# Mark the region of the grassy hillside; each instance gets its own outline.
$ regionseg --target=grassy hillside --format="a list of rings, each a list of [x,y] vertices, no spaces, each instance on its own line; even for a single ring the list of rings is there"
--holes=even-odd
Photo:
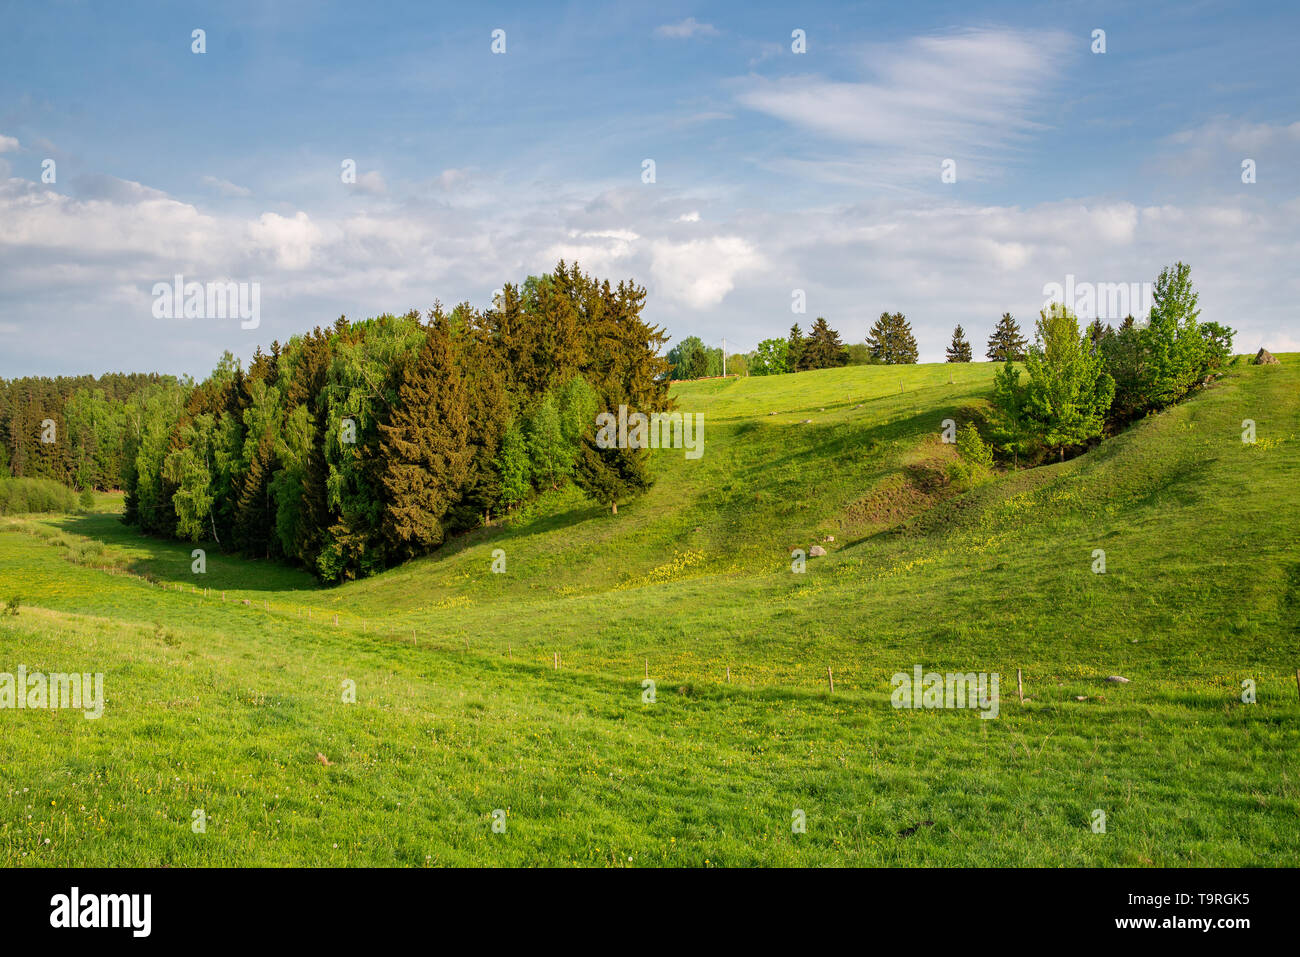
[[[1284,355],[1280,367],[1239,366],[1211,389],[1066,463],[1001,475],[972,489],[949,483],[939,422],[981,415],[995,366],[863,367],[678,386],[679,408],[706,416],[704,458],[657,452],[655,489],[613,516],[569,490],[550,494],[507,526],[483,530],[380,577],[325,590],[294,569],[209,554],[206,575],[191,574],[191,547],[141,538],[117,521],[110,496],[91,514],[0,519],[0,600],[20,595],[21,613],[0,619],[0,668],[105,672],[106,714],[0,710],[0,864],[395,864],[575,862],[616,864],[1228,864],[1300,862],[1300,711],[1294,673],[1300,665],[1300,504],[1300,362]],[[919,664],[928,670],[1000,672],[1003,704],[997,721],[962,711],[904,711],[889,706],[890,676]],[[792,574],[789,551],[830,537],[829,555]],[[1258,704],[1241,703],[1242,680],[1257,682]],[[653,705],[641,700],[646,667],[657,686]],[[793,809],[807,813],[807,834],[790,833]],[[490,573],[494,549],[505,549],[507,574]],[[1241,443],[1244,418],[1256,420],[1258,442]],[[1107,812],[1106,835],[1088,827],[1095,808]],[[207,812],[206,834],[189,829],[194,808]],[[343,680],[356,681],[357,704],[341,702]],[[496,808],[509,812],[506,834],[490,828]],[[1091,572],[1096,548],[1106,550],[1106,574]],[[1018,667],[1030,702],[1015,700]]]

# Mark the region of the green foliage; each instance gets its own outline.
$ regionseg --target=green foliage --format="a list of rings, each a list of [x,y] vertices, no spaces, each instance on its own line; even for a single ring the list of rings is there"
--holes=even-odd
[[[556,488],[569,477],[572,469],[575,448],[565,437],[555,399],[550,393],[543,397],[528,419],[527,435],[529,456],[534,480],[545,488]]]
[[[951,341],[946,351],[946,361],[952,363],[968,363],[972,361],[972,353],[971,346],[965,335],[962,325],[958,324],[954,330]]]
[[[89,488],[83,488],[79,495],[79,504],[83,510],[89,510],[93,508],[95,504],[95,496],[93,491]]]
[[[874,360],[879,363],[892,365],[901,364],[915,364],[918,360],[918,348],[916,340],[912,333],[910,324],[902,313],[894,313],[882,312],[881,316],[872,326],[867,337],[866,343]]]
[[[992,399],[993,404],[992,433],[996,445],[1013,456],[1013,463],[1018,465],[1021,458],[1028,456],[1036,446],[1035,438],[1025,417],[1026,390],[1020,381],[1020,371],[1009,361],[1000,366],[995,375]]]
[[[1144,421],[1057,469],[996,473],[969,488],[940,483],[904,502],[894,493],[925,473],[937,421],[987,399],[998,365],[839,368],[807,376],[679,384],[675,401],[710,416],[710,453],[698,462],[655,455],[656,485],[617,522],[582,507],[576,489],[548,495],[510,528],[486,528],[432,557],[327,590],[293,567],[229,556],[209,562],[209,597],[193,593],[188,544],[140,535],[104,514],[39,520],[84,529],[170,587],[74,565],[33,537],[0,531],[0,596],[16,594],[40,612],[0,617],[0,644],[33,669],[107,671],[109,735],[74,712],[9,723],[4,736],[4,773],[22,785],[0,805],[0,866],[687,866],[1233,866],[1300,859],[1293,787],[1300,736],[1294,638],[1300,441],[1300,364],[1285,355],[1279,367],[1240,366],[1214,390]],[[1001,713],[985,722],[974,711],[892,709],[888,676],[917,662],[927,670],[1001,673]],[[191,769],[204,768],[201,787],[260,810],[213,817],[200,841],[184,825],[196,786]],[[1236,435],[1242,416],[1264,407],[1278,442],[1245,447]],[[834,533],[829,555],[793,576],[786,547],[819,539]],[[1104,841],[1087,828],[1091,808],[1119,807]],[[337,704],[341,676],[357,681],[363,711]],[[651,707],[638,698],[646,660],[659,692]],[[788,835],[791,807],[808,810],[808,834]],[[95,761],[51,761],[82,746],[93,736]],[[509,808],[508,834],[492,834],[488,810]],[[1091,548],[1106,547],[1109,574],[1090,574]],[[495,548],[509,551],[509,575],[488,574]],[[1242,675],[1258,683],[1258,704],[1241,704]],[[411,793],[439,795],[420,814],[408,814]],[[772,729],[797,747],[768,747],[760,737]],[[1021,667],[1029,700],[1020,706],[1012,682]],[[141,813],[144,787],[165,811]],[[507,754],[512,772],[484,780]]]
[[[755,350],[749,369],[752,375],[757,376],[779,375],[790,371],[788,364],[788,340],[781,338],[770,338],[759,342]]]
[[[72,490],[57,482],[47,479],[23,478],[0,478],[0,515],[9,515],[29,513],[71,513],[77,510],[77,499]]]
[[[501,445],[497,465],[500,472],[500,502],[504,508],[511,509],[526,501],[532,492],[532,471],[524,431],[518,423],[512,423],[505,433]]]
[[[5,615],[11,617],[18,617],[21,605],[21,598],[15,595],[7,599],[4,611]]]
[[[979,432],[972,423],[967,423],[958,431],[956,444],[958,453],[963,460],[973,467],[986,470],[993,467],[993,453],[983,440]]]
[[[1025,355],[1026,343],[1019,326],[1010,313],[1003,313],[988,342],[986,356],[989,360],[1002,362],[1023,361]]]
[[[1041,313],[1037,328],[1037,341],[1026,354],[1025,363],[1028,381],[1022,391],[1016,382],[995,391],[995,400],[1002,411],[1003,421],[1020,423],[1031,433],[1034,443],[1046,451],[1058,451],[1063,458],[1066,449],[1079,446],[1101,434],[1114,393],[1114,380],[1104,371],[1101,357],[1093,354],[1086,334],[1081,334],[1077,317],[1066,308],[1055,306]],[[1015,402],[1014,407],[1001,406],[1005,402]]]
[[[872,354],[869,347],[864,343],[853,343],[846,347],[848,358],[848,365],[855,366],[879,364]]]
[[[671,375],[674,379],[687,380],[721,375],[721,348],[708,348],[699,337],[691,336],[682,340],[679,344],[669,351],[666,358],[671,367]]]
[[[792,372],[800,371],[803,367],[803,356],[806,345],[806,341],[798,323],[794,323],[791,328],[788,335],[786,346],[786,370]]]
[[[584,440],[576,463],[575,482],[592,499],[611,506],[612,514],[618,515],[618,501],[625,501],[647,490],[652,484],[648,469],[649,454],[644,450],[597,447],[591,440]]]
[[[1161,271],[1155,285],[1153,306],[1147,323],[1139,324],[1127,319],[1115,333],[1102,336],[1100,351],[1106,368],[1116,383],[1115,399],[1109,418],[1118,425],[1178,402],[1207,377],[1220,368],[1231,353],[1233,330],[1218,323],[1199,323],[1198,295],[1191,286],[1190,267],[1180,262]]]
[[[799,364],[800,371],[845,366],[848,362],[847,351],[840,341],[839,333],[830,327],[824,318],[818,316],[803,347]]]
[[[397,403],[386,424],[380,424],[379,456],[384,463],[382,482],[384,492],[383,533],[393,556],[403,560],[428,551],[441,543],[445,533],[443,523],[468,473],[470,450],[468,444],[468,400],[465,385],[453,356],[451,334],[446,320],[438,315],[424,333],[424,340],[416,360],[403,371]]]

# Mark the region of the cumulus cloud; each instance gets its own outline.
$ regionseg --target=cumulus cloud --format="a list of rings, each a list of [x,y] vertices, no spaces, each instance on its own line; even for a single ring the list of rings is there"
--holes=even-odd
[[[0,153],[11,152],[19,150],[20,146],[19,139],[1,134],[0,135]]]
[[[881,310],[903,311],[913,323],[924,361],[939,361],[954,324],[962,322],[979,351],[999,314],[1010,310],[1030,330],[1049,282],[1152,282],[1161,266],[1178,258],[1191,263],[1205,316],[1237,328],[1239,350],[1292,348],[1295,335],[1289,304],[1300,298],[1300,281],[1291,265],[1300,257],[1300,200],[1273,202],[1250,192],[1179,205],[1082,198],[1020,207],[892,197],[808,207],[795,218],[760,205],[738,206],[715,195],[631,188],[542,191],[528,184],[484,183],[492,204],[432,202],[422,196],[390,196],[381,204],[261,211],[255,216],[201,208],[137,183],[101,177],[70,196],[25,179],[0,179],[0,314],[20,348],[0,349],[0,374],[138,368],[204,373],[225,347],[247,358],[254,346],[333,321],[341,312],[356,317],[466,299],[485,306],[494,287],[549,269],[561,257],[612,281],[628,277],[648,286],[646,319],[666,327],[676,340],[692,334],[745,347],[823,314],[848,342],[860,342]],[[176,273],[201,281],[225,277],[262,283],[263,327],[256,333],[241,332],[237,324],[159,323],[149,315],[149,288]],[[807,291],[808,316],[790,314],[791,289]],[[699,202],[710,203],[708,221],[697,215]]]
[[[299,270],[308,266],[312,259],[314,249],[324,241],[325,232],[311,220],[307,213],[299,211],[290,219],[271,212],[263,213],[257,222],[250,224],[247,233],[254,246],[270,254],[277,265],[288,270]]]
[[[752,243],[738,236],[722,236],[679,243],[661,239],[652,244],[650,271],[657,290],[670,299],[696,309],[704,309],[716,306],[734,289],[738,276],[759,268],[763,259]]]

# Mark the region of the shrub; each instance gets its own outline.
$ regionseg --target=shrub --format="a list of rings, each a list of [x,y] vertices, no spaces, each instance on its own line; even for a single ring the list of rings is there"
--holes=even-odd
[[[992,448],[985,442],[974,425],[967,423],[957,432],[956,447],[959,458],[948,467],[949,476],[956,481],[981,477],[992,468],[994,460]]]
[[[76,512],[76,498],[72,490],[62,484],[47,479],[25,478],[0,478],[0,514]]]
[[[956,446],[958,453],[964,461],[975,467],[989,469],[993,466],[993,455],[992,450],[983,440],[977,429],[972,424],[968,423],[958,431]]]
[[[4,609],[4,613],[9,616],[18,616],[21,602],[19,595],[9,598]]]
[[[89,488],[84,488],[81,492],[79,498],[79,504],[83,510],[90,510],[94,507],[95,499],[93,491]]]

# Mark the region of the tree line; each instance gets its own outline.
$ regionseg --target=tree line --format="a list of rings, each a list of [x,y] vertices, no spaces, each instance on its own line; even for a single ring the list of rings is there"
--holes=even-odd
[[[647,450],[597,447],[593,439],[597,408],[668,410],[664,331],[642,320],[646,291],[629,280],[613,286],[560,262],[552,273],[505,286],[491,308],[480,312],[467,304],[356,321],[344,319],[257,352],[247,368],[227,352],[202,382],[145,376],[110,397],[111,414],[95,418],[97,450],[117,443],[117,460],[105,459],[95,487],[116,467],[126,494],[123,520],[152,535],[215,543],[227,551],[300,564],[328,583],[361,577],[436,548],[449,536],[492,520],[539,493],[572,482],[593,499],[611,507],[651,485]],[[62,463],[53,475],[68,481],[78,461],[75,443],[59,450],[25,448],[29,470],[35,454]],[[26,436],[52,405],[38,397],[13,404],[24,411],[17,430]]]
[[[45,478],[75,489],[107,489],[119,487],[123,470],[123,445],[130,399],[146,388],[166,383],[178,386],[176,378],[154,374],[109,374],[99,377],[26,377],[0,381],[0,477]]]

